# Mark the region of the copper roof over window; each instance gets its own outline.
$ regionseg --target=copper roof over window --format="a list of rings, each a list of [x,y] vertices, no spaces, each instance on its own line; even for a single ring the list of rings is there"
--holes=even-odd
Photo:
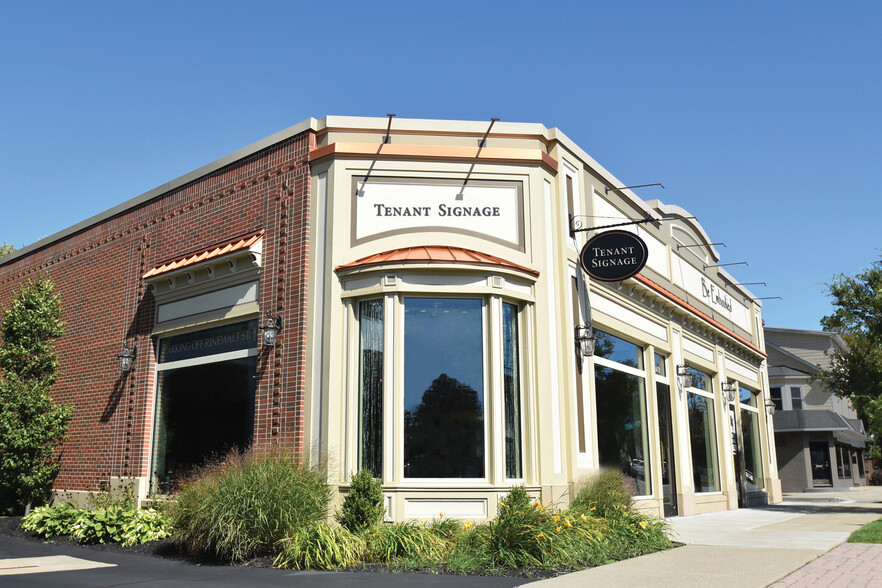
[[[540,275],[538,271],[519,265],[498,257],[472,250],[455,247],[443,246],[419,246],[392,250],[368,256],[346,264],[336,267],[334,271],[342,271],[358,269],[382,265],[389,265],[406,263],[419,264],[456,264],[485,266],[517,271],[536,277]]]
[[[153,277],[176,270],[240,251],[246,250],[252,247],[263,237],[264,231],[262,230],[257,232],[215,245],[206,249],[184,255],[164,262],[154,267],[142,276],[145,279]]]

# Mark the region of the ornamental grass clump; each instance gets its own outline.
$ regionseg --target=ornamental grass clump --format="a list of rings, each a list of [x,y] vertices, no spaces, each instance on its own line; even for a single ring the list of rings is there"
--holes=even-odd
[[[605,517],[609,514],[622,509],[631,510],[633,503],[632,495],[626,486],[621,473],[615,470],[605,470],[581,482],[578,486],[569,508],[591,516]]]
[[[329,570],[356,565],[360,560],[366,548],[364,539],[342,527],[333,527],[321,522],[297,529],[293,535],[282,540],[279,544],[281,550],[274,562],[274,567],[299,570]]]
[[[391,563],[397,560],[419,560],[425,565],[434,565],[440,563],[444,555],[450,548],[450,544],[431,529],[418,523],[411,521],[378,526],[364,534],[367,545],[365,559],[372,562],[383,563]]]
[[[289,453],[260,451],[233,451],[223,458],[212,461],[182,482],[176,499],[168,508],[175,535],[188,552],[195,555],[208,554],[228,562],[243,562],[257,556],[275,554],[276,544],[283,539],[293,536],[297,530],[323,520],[327,515],[331,494],[323,467],[309,465],[307,459],[295,458]]]

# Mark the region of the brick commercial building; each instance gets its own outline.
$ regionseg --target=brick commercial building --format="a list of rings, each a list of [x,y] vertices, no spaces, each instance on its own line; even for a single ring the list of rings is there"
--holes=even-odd
[[[519,483],[544,500],[566,500],[574,481],[604,467],[621,469],[644,508],[663,514],[689,514],[781,500],[768,411],[768,387],[760,304],[719,266],[719,256],[699,223],[681,208],[639,198],[559,131],[534,124],[329,117],[308,120],[0,259],[0,305],[29,279],[48,273],[60,292],[67,332],[59,344],[62,374],[53,397],[76,406],[55,490],[85,493],[133,479],[141,496],[165,492],[179,472],[233,446],[280,446],[329,458],[329,483],[345,487],[350,472],[366,467],[382,478],[390,518],[493,517],[498,496]],[[644,267],[634,276],[608,282],[580,270],[580,251],[593,232],[579,229],[639,220],[618,230],[642,238]],[[616,247],[596,247],[595,265],[614,270]],[[273,345],[263,339],[267,321],[282,327]],[[135,353],[131,371],[121,371],[117,355]]]

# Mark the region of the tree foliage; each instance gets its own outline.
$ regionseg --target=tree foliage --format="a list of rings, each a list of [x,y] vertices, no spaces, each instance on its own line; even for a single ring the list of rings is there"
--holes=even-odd
[[[878,441],[882,435],[882,261],[877,261],[864,271],[854,276],[838,275],[827,287],[828,294],[833,298],[834,313],[821,319],[822,326],[827,330],[838,332],[847,344],[847,349],[830,352],[831,366],[818,374],[818,378],[833,392],[840,396],[850,398],[854,407],[865,420],[877,444],[873,452],[878,453]]]
[[[52,281],[45,277],[28,283],[17,292],[9,307],[3,313],[0,328],[2,339],[0,346],[0,459],[0,513],[21,511],[25,505],[44,503],[60,466],[53,457],[56,446],[66,438],[67,427],[73,412],[73,406],[57,404],[50,398],[50,391],[58,376],[55,343],[63,332],[60,302]]]
[[[15,247],[11,244],[6,244],[8,243],[4,242],[0,245],[0,258],[11,253],[15,251]]]

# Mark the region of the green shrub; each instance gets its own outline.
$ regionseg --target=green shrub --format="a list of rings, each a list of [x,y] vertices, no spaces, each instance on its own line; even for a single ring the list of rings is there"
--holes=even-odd
[[[311,570],[325,570],[356,565],[365,550],[365,541],[361,537],[350,532],[344,528],[333,528],[322,522],[297,529],[293,536],[283,539],[280,543],[281,551],[275,560],[274,566],[284,569]]]
[[[24,530],[33,531],[46,538],[61,535],[69,535],[82,544],[105,543],[122,543],[126,545],[134,545],[166,538],[168,534],[168,526],[162,514],[155,509],[137,510],[129,506],[120,505],[87,509],[79,509],[69,504],[63,504],[50,507],[37,507],[22,520],[21,526]]]
[[[407,559],[420,559],[429,564],[438,563],[449,547],[447,543],[435,533],[426,527],[414,522],[403,522],[387,525],[382,525],[368,531],[365,535],[367,546],[366,558],[370,561],[388,563],[400,558]]]
[[[350,491],[345,498],[341,509],[336,515],[337,521],[345,528],[354,533],[359,533],[380,523],[385,513],[384,499],[381,482],[373,477],[370,471],[362,470],[351,477]]]
[[[259,555],[272,554],[277,541],[294,535],[296,530],[324,519],[328,510],[330,492],[323,467],[311,467],[303,460],[281,453],[233,451],[222,459],[211,462],[182,483],[179,494],[169,508],[169,515],[175,534],[189,553],[208,553],[227,561],[241,562]]]
[[[109,543],[120,543],[124,541],[122,528],[134,518],[134,510],[119,506],[106,507],[92,510],[81,510],[71,528],[70,536],[82,544]]]
[[[143,509],[134,511],[134,514],[128,522],[123,525],[121,537],[123,545],[138,545],[147,542],[161,540],[169,537],[169,526],[162,512],[156,509]]]
[[[633,502],[632,496],[625,484],[621,473],[615,470],[606,470],[589,478],[579,485],[571,502],[570,508],[586,514],[603,517],[620,509],[631,509]]]
[[[73,524],[77,518],[79,509],[69,504],[60,504],[53,506],[42,506],[34,508],[30,513],[23,518],[20,527],[25,530],[35,532],[45,538],[62,535],[69,535]]]

